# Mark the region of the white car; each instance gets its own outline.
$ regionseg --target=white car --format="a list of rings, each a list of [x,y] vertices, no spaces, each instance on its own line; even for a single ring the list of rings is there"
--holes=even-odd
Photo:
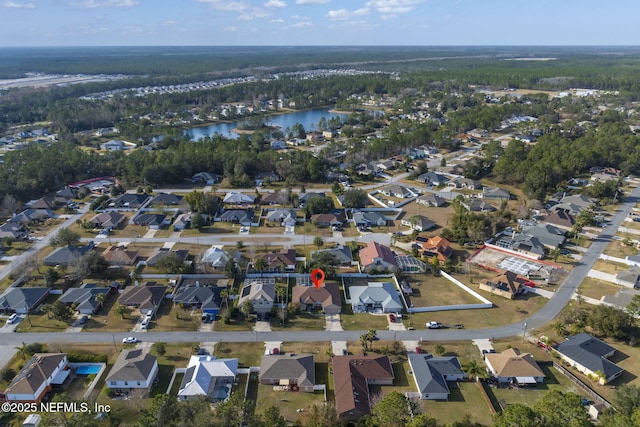
[[[123,338],[122,342],[128,344],[135,343],[139,342],[137,338],[135,337],[125,337],[127,338]]]
[[[426,324],[426,325],[428,329],[438,329],[442,328],[443,325],[439,322],[431,321]]]

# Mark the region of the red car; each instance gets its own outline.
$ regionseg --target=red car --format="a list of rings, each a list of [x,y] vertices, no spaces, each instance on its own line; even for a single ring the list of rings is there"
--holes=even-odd
[[[280,353],[279,348],[274,348],[272,352],[272,354],[277,355]]]
[[[389,321],[393,323],[395,322],[395,315],[393,314],[389,314]]]
[[[422,354],[422,349],[420,347],[416,347],[415,350],[417,354]]]

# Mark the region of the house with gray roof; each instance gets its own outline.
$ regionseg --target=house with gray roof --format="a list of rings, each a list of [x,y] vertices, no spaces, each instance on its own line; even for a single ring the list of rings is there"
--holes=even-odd
[[[44,301],[48,297],[50,289],[45,287],[9,287],[0,297],[0,312],[11,313],[26,314],[27,312],[31,312],[38,308]]]
[[[533,226],[523,226],[522,229],[523,233],[536,238],[546,247],[553,249],[563,246],[566,241],[565,235],[566,231],[550,224],[538,224]]]
[[[427,193],[420,196],[416,199],[416,203],[431,207],[438,207],[443,206],[446,202],[444,198],[438,195],[431,193]]]
[[[99,287],[95,284],[84,284],[79,288],[69,288],[58,300],[69,306],[76,305],[76,311],[81,314],[91,315],[97,312],[102,308],[102,303],[98,301],[98,295],[106,295],[110,292],[110,288],[103,287]]]
[[[167,215],[163,214],[145,213],[140,213],[131,220],[132,224],[140,226],[145,226],[151,229],[160,229],[163,225],[167,225],[171,221],[167,219]]]
[[[238,307],[241,307],[246,301],[250,301],[256,313],[265,313],[270,312],[273,307],[276,293],[275,290],[275,281],[259,279],[247,279],[248,281],[241,290],[239,299],[238,300]]]
[[[635,288],[639,287],[640,283],[640,267],[633,265],[628,268],[627,270],[617,273],[615,277],[615,283],[621,286],[624,286],[630,288]]]
[[[307,392],[312,393],[315,385],[315,368],[313,355],[309,354],[280,354],[278,355],[263,355],[261,360],[260,369],[259,380],[261,384],[268,385],[280,386],[287,390]]]
[[[437,186],[446,184],[449,180],[445,175],[438,173],[430,171],[422,174],[417,177],[417,180],[426,184],[430,186]]]
[[[464,199],[461,204],[467,211],[476,212],[493,212],[497,210],[494,206],[482,200],[473,198],[475,199]]]
[[[43,221],[47,219],[52,218],[56,216],[55,212],[49,209],[25,209],[25,210],[9,219],[7,222],[16,223],[21,223],[26,225],[30,224],[34,222]]]
[[[290,225],[292,221],[294,227],[297,220],[297,215],[294,209],[275,209],[268,212],[266,216],[267,222],[273,222],[277,223],[281,226]]]
[[[122,224],[126,217],[122,214],[113,210],[108,212],[104,212],[97,215],[90,219],[89,222],[96,228],[114,229],[119,227]]]
[[[115,208],[128,208],[135,209],[140,207],[146,203],[150,198],[151,196],[144,194],[137,194],[125,193],[120,196],[111,202],[108,206]]]
[[[398,313],[402,311],[403,307],[398,291],[391,282],[369,282],[367,286],[349,286],[350,301],[354,313],[359,312],[371,312]]]
[[[384,226],[387,224],[387,220],[385,216],[378,212],[372,211],[358,211],[353,213],[353,220],[357,227],[369,228],[375,226]]]
[[[596,381],[603,385],[622,375],[624,370],[612,362],[607,359],[615,354],[616,349],[604,342],[586,333],[581,333],[565,340],[554,348],[562,360],[574,368],[588,376],[597,377]]]
[[[13,240],[21,240],[27,237],[29,233],[28,229],[20,222],[7,222],[7,223],[0,225],[0,239],[9,238]]]
[[[471,179],[461,177],[453,180],[449,181],[447,185],[451,187],[456,188],[470,189],[477,190],[482,188],[482,184],[478,181]]]
[[[159,193],[153,197],[149,204],[152,205],[174,206],[182,204],[183,196],[169,193]]]
[[[409,362],[414,379],[422,399],[427,400],[447,400],[450,393],[448,382],[461,381],[467,376],[463,371],[460,363],[457,358],[453,356],[447,357],[434,357],[430,354],[425,354],[409,353]]]
[[[206,250],[201,259],[202,263],[208,264],[215,269],[222,270],[230,259],[232,259],[231,255],[227,251],[223,250],[221,245],[214,245]]]
[[[43,260],[43,264],[49,266],[55,266],[59,265],[70,266],[75,265],[79,259],[80,259],[93,249],[94,245],[91,243],[85,246],[70,246],[57,248]]]
[[[255,197],[251,195],[246,194],[237,192],[228,192],[225,196],[222,203],[229,204],[237,205],[248,204],[253,204],[255,201]]]
[[[142,390],[142,395],[146,395],[150,390],[153,382],[158,372],[157,358],[141,349],[132,349],[130,350],[123,350],[114,364],[105,381],[106,386],[113,391],[120,392],[130,392],[134,390]]]
[[[224,222],[227,222],[235,224],[239,224],[243,226],[250,226],[253,220],[254,215],[254,211],[251,209],[226,209],[218,216],[217,220]]]
[[[543,258],[545,254],[545,247],[537,238],[523,233],[505,231],[497,236],[492,244],[493,245],[503,250],[529,258],[538,260]]]
[[[436,223],[423,215],[414,215],[410,217],[401,220],[401,225],[409,227],[413,230],[420,232],[429,230],[435,227]]]
[[[484,187],[481,195],[482,199],[498,200],[502,201],[503,200],[510,200],[511,196],[510,191],[500,188]]]
[[[221,292],[228,288],[205,282],[206,279],[199,280],[193,279],[183,279],[173,296],[173,300],[174,304],[179,304],[186,308],[197,309],[201,309],[203,313],[215,318],[220,308],[222,301]]]
[[[353,262],[353,255],[350,247],[341,244],[337,244],[335,248],[331,248],[311,251],[310,255],[313,261],[314,254],[318,253],[327,252],[334,256],[339,262],[340,266],[346,267],[350,267]]]
[[[207,400],[214,403],[227,400],[230,394],[237,375],[238,363],[238,358],[219,359],[211,355],[192,355],[188,364],[178,392],[178,400],[185,400],[193,399],[199,396],[205,396]]]
[[[145,313],[152,309],[155,313],[162,303],[163,303],[167,289],[166,286],[157,285],[155,282],[148,282],[140,286],[127,286],[117,300],[122,305],[139,309],[141,313]]]
[[[159,261],[171,255],[175,256],[179,259],[184,263],[187,262],[189,255],[189,251],[185,249],[177,250],[172,250],[162,247],[164,248],[158,248],[149,258],[146,262],[146,264],[153,267],[153,266],[157,265]]]
[[[405,198],[417,197],[417,194],[412,191],[408,188],[400,185],[390,185],[385,187],[380,190],[381,193],[388,197]]]

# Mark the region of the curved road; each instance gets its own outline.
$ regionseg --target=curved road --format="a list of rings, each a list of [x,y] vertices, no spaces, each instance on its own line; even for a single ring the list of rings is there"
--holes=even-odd
[[[30,343],[37,342],[60,343],[70,342],[79,343],[112,342],[120,343],[123,337],[133,335],[147,342],[161,341],[166,342],[239,342],[290,341],[325,341],[340,340],[357,341],[364,331],[329,332],[325,331],[293,331],[289,332],[149,332],[138,334],[128,332],[108,333],[95,332],[71,333],[0,333],[1,344],[16,346],[23,342]],[[544,307],[526,320],[527,329],[540,328],[556,317],[571,298],[579,285],[612,238],[622,222],[640,198],[640,186],[635,188],[613,217],[608,226],[604,228],[563,283]],[[497,338],[521,335],[524,331],[524,323],[519,322],[501,327],[475,330],[425,330],[403,331],[378,331],[379,338],[386,340],[415,340],[438,341],[468,340],[482,338]]]

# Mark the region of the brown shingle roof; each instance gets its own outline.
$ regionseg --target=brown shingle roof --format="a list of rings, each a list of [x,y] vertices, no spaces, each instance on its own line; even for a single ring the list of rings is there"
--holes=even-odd
[[[314,286],[294,286],[292,289],[292,301],[310,305],[320,302],[323,308],[333,304],[340,306],[341,302],[338,283],[325,283],[323,287],[317,288]]]
[[[486,358],[495,371],[495,374],[500,377],[539,377],[545,375],[538,365],[531,354],[527,353],[522,354],[518,349],[512,348],[506,350],[501,353],[493,354],[487,354]]]
[[[60,353],[35,353],[32,357],[25,365],[12,381],[5,391],[5,394],[34,394],[44,382],[51,378],[56,369],[60,363],[66,356],[66,354]]]

